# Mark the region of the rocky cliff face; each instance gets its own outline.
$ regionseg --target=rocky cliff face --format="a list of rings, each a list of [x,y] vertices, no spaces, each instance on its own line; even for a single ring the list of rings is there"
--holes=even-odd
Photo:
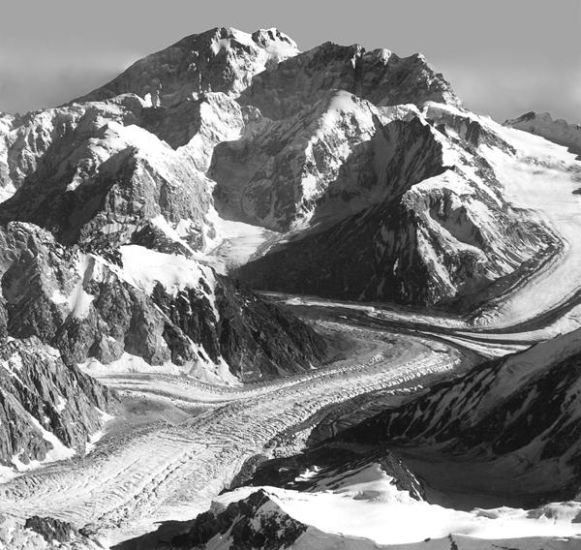
[[[79,530],[67,522],[49,517],[32,516],[22,525],[12,518],[0,516],[0,544],[2,548],[16,548],[24,550],[51,550],[57,548],[61,550],[95,550],[102,549],[103,545],[92,537],[83,529]]]
[[[54,233],[58,240],[66,244],[80,243],[90,244],[106,235],[105,241],[112,244],[127,241],[146,220],[161,216],[174,223],[187,219],[186,239],[196,246],[203,242],[207,229],[206,218],[210,207],[209,192],[210,184],[198,170],[190,156],[180,154],[146,130],[136,126],[143,111],[142,103],[136,96],[123,96],[108,103],[76,105],[28,115],[10,131],[9,178],[4,184],[18,189],[13,196],[2,204],[0,215],[1,219],[25,221],[44,227]]]
[[[371,139],[362,145],[354,163],[346,162],[340,176],[326,187],[312,208],[312,222],[321,221],[324,225],[295,236],[293,240],[239,269],[240,278],[258,288],[366,300],[386,300],[425,305],[455,303],[460,298],[473,306],[480,292],[485,291],[496,281],[511,276],[559,248],[559,239],[542,222],[531,220],[529,213],[512,207],[504,197],[502,184],[486,157],[490,146],[509,158],[515,152],[500,136],[458,112],[435,108],[426,117],[410,110],[406,118],[381,124],[377,118],[377,128]],[[338,211],[346,217],[341,221]]]
[[[84,454],[91,437],[102,427],[104,420],[104,411],[109,410],[114,401],[108,390],[89,377],[81,373],[77,367],[65,365],[55,349],[42,344],[36,337],[21,339],[4,337],[0,343],[0,423],[3,428],[0,432],[0,465],[21,471],[35,467],[39,463],[69,458],[75,454]]]
[[[68,306],[61,297],[68,291],[74,293],[75,279],[69,270],[72,254],[54,245],[52,237],[36,227],[23,224],[12,224],[0,232],[0,274],[2,286],[2,297],[0,301],[0,424],[5,427],[0,432],[0,464],[22,470],[33,467],[41,462],[68,458],[76,453],[83,454],[89,440],[103,425],[106,412],[114,406],[115,400],[108,390],[81,372],[72,364],[64,362],[56,347],[59,331],[66,319]]]
[[[329,42],[289,59],[272,70],[257,75],[250,86],[241,94],[241,102],[258,108],[265,117],[273,119],[287,118],[301,111],[305,105],[313,104],[330,90],[343,90],[377,105],[424,104],[427,100],[459,105],[459,100],[444,77],[434,71],[423,56],[418,54],[403,58],[385,49],[367,51],[359,45],[342,46]]]

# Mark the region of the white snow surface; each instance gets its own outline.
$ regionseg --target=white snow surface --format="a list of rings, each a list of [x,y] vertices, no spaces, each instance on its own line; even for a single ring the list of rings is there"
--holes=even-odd
[[[340,535],[345,539],[368,539],[377,544],[408,544],[422,542],[428,539],[442,539],[452,535],[460,535],[478,539],[509,539],[523,537],[573,537],[581,547],[581,525],[573,521],[581,509],[581,503],[557,503],[550,505],[551,516],[541,510],[538,515],[522,509],[502,508],[487,510],[476,509],[470,512],[457,511],[413,499],[408,492],[397,489],[394,479],[387,475],[377,463],[359,470],[338,476],[339,486],[318,488],[311,492],[301,492],[271,487],[262,487],[279,508],[298,521],[330,534]],[[223,495],[214,500],[213,508],[217,511],[225,509],[229,503],[243,499],[261,488],[257,487],[245,487]],[[303,536],[307,539],[309,531]]]
[[[259,254],[262,249],[266,249],[280,239],[281,235],[265,228],[241,222],[228,220],[219,216],[215,209],[211,208],[208,215],[208,219],[215,229],[215,237],[208,243],[204,252],[193,254],[202,262],[211,265],[218,273],[225,274],[230,270],[246,263]]]
[[[151,365],[142,358],[125,352],[120,358],[107,364],[102,363],[93,357],[78,365],[86,374],[99,379],[105,379],[110,376],[129,375],[158,375],[179,377],[185,380],[190,379],[208,384],[218,385],[241,386],[240,382],[230,371],[229,367],[221,357],[216,364],[209,358],[202,347],[192,342],[192,346],[197,353],[197,361],[190,361],[183,365],[179,366],[169,361],[161,365]],[[164,383],[154,378],[152,382],[153,387]]]
[[[194,260],[190,260],[182,256],[162,253],[137,245],[127,245],[121,247],[124,274],[133,285],[143,290],[149,296],[157,283],[161,284],[169,294],[175,296],[178,292],[187,288],[200,289],[199,280],[203,279],[213,289],[215,282],[212,270]]]

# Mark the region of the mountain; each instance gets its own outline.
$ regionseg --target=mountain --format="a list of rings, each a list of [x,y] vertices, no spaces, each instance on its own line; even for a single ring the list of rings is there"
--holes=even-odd
[[[312,225],[266,255],[240,268],[239,277],[255,288],[362,300],[382,300],[425,305],[467,304],[468,309],[494,295],[499,290],[560,249],[559,238],[543,220],[507,201],[504,167],[525,165],[528,154],[515,137],[493,122],[450,106],[428,104],[425,114],[410,109],[403,118],[382,122],[375,116],[377,127],[362,144],[354,146],[355,151],[336,171],[338,175],[314,197],[309,215]],[[276,196],[272,202],[278,206],[284,201]],[[342,142],[327,138],[325,144]],[[270,196],[264,192],[256,194],[262,198]],[[278,180],[266,177],[275,186]]]
[[[562,119],[553,120],[549,113],[536,113],[531,111],[516,118],[505,121],[504,124],[507,126],[541,136],[555,143],[568,147],[571,152],[581,156],[581,124],[570,124],[566,121]]]
[[[172,106],[180,103],[193,93],[206,92],[222,92],[228,94],[238,94],[250,85],[254,76],[288,58],[296,55],[299,51],[295,42],[277,29],[262,29],[250,34],[231,28],[220,27],[186,37],[170,47],[141,59],[116,78],[104,86],[76,100],[80,103],[110,99],[122,94],[130,93],[143,96],[154,91],[153,87],[161,86],[163,103]]]
[[[531,207],[547,196],[547,176],[578,182],[580,167],[564,149],[465,110],[449,83],[419,54],[403,58],[390,51],[326,43],[305,52],[276,28],[248,34],[229,28],[217,28],[184,39],[141,60],[106,85],[64,105],[17,116],[0,114],[0,425],[0,476],[8,479],[51,462],[88,454],[119,405],[119,396],[86,374],[99,371],[130,376],[173,377],[188,392],[193,384],[211,393],[203,414],[187,420],[188,438],[168,420],[138,428],[141,448],[173,439],[179,452],[152,472],[147,457],[139,456],[127,485],[134,484],[136,507],[129,506],[111,476],[112,500],[102,506],[108,529],[133,520],[147,506],[146,524],[165,506],[181,505],[196,488],[189,487],[172,500],[194,455],[212,476],[214,456],[223,461],[262,449],[265,433],[277,453],[276,410],[269,404],[270,425],[250,444],[230,431],[249,400],[275,399],[298,382],[297,396],[316,377],[366,374],[361,393],[391,357],[369,353],[370,361],[353,365],[344,342],[328,338],[339,320],[307,321],[252,289],[442,308],[469,319],[488,304],[493,309],[554,259],[576,251],[574,238]],[[489,363],[462,377],[429,389],[414,388],[393,407],[322,443],[326,462],[312,459],[310,447],[296,463],[267,461],[238,487],[219,496],[211,510],[183,526],[172,547],[219,547],[376,548],[394,541],[418,546],[437,535],[426,548],[474,549],[485,538],[487,548],[559,548],[560,543],[538,518],[551,516],[573,537],[578,505],[536,506],[549,497],[570,498],[578,492],[578,332]],[[42,548],[39,537],[62,539],[63,547],[92,543],[89,535],[65,521],[33,517],[24,526],[0,528],[0,544],[16,546],[14,536]],[[437,489],[461,494],[460,482],[490,498],[498,486],[482,487],[491,478],[518,501],[519,510],[444,509]],[[302,434],[312,448],[318,398],[305,408],[291,395]],[[363,342],[362,328],[347,324],[342,340]],[[527,547],[508,540],[507,531],[536,538]],[[397,336],[432,337],[402,323]],[[311,373],[339,353],[336,371]],[[100,474],[118,457],[93,456]],[[5,491],[19,491],[30,479],[24,476]],[[417,368],[411,355],[401,380]],[[172,427],[157,439],[158,423]],[[506,520],[507,530],[487,532]],[[426,462],[438,464],[432,478]],[[300,374],[279,384],[275,378]],[[353,394],[341,389],[338,400]],[[213,429],[217,439],[204,440]]]
[[[576,499],[581,489],[579,421],[581,409],[578,397],[581,385],[581,332],[577,330],[548,341],[536,344],[526,351],[480,366],[454,381],[440,384],[400,407],[387,410],[340,435],[338,439],[365,444],[377,444],[382,442],[399,455],[407,458],[408,466],[436,489],[465,496],[472,495],[473,503],[477,498],[499,496],[522,506],[535,506],[548,501]],[[455,472],[453,476],[446,475],[445,469]]]
[[[259,74],[241,95],[242,104],[258,108],[263,116],[276,120],[289,117],[316,101],[329,90],[343,90],[377,105],[388,106],[412,103],[418,105],[431,101],[459,105],[460,101],[449,84],[440,73],[436,73],[420,53],[404,58],[384,49],[366,51],[361,45],[343,46],[328,42],[309,51],[292,57],[270,70]]]
[[[74,366],[65,365],[57,352],[34,337],[23,339],[9,339],[3,336],[0,347],[0,422],[3,428],[0,432],[0,479],[13,477],[10,468],[20,472],[38,467],[42,464],[67,458],[87,452],[94,437],[101,430],[107,417],[105,411],[114,409],[115,398],[108,390]]]
[[[19,471],[33,468],[43,462],[61,459],[85,452],[92,437],[103,427],[107,412],[115,408],[116,398],[111,392],[82,372],[49,344],[54,343],[66,317],[60,291],[68,288],[75,297],[75,283],[66,268],[70,255],[64,250],[52,246],[52,237],[36,227],[19,224],[12,224],[0,231],[0,274],[2,286],[2,297],[0,301],[0,424],[5,427],[0,433],[0,470],[14,467]],[[71,303],[73,308],[83,307],[78,303]]]
[[[224,266],[241,267],[235,276],[256,289],[317,294],[359,300],[378,300],[470,310],[505,292],[562,248],[562,243],[544,219],[519,206],[510,193],[510,179],[505,172],[526,165],[531,154],[514,132],[464,110],[449,83],[418,54],[403,58],[390,51],[326,43],[301,54],[293,41],[275,28],[249,34],[229,28],[217,28],[182,40],[168,48],[140,60],[108,84],[68,104],[18,117],[0,117],[0,185],[6,200],[0,204],[0,222],[28,222],[49,230],[60,243],[105,256],[130,243],[188,256],[224,270]],[[253,236],[246,252],[236,261],[216,254],[236,254],[238,231]],[[159,92],[162,106],[153,109],[150,95]]]

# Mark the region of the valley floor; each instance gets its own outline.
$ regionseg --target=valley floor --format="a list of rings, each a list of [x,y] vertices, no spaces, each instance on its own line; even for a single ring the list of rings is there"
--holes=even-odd
[[[285,456],[298,452],[323,413],[356,397],[382,390],[377,407],[395,403],[440,380],[459,374],[487,356],[504,355],[531,343],[508,335],[469,333],[460,325],[437,330],[424,325],[417,316],[398,312],[396,322],[385,309],[283,297],[301,315],[343,340],[340,358],[321,369],[292,377],[245,386],[212,386],[195,380],[184,373],[166,374],[140,372],[136,368],[107,373],[106,369],[92,370],[101,380],[124,394],[124,412],[108,424],[106,433],[88,456],[49,465],[42,469],[24,474],[0,487],[0,513],[18,518],[39,514],[66,520],[78,526],[93,524],[104,543],[115,544],[153,530],[158,522],[170,520],[188,520],[207,509],[212,501],[240,470],[246,460],[256,455]]]
[[[164,385],[148,383],[141,374],[108,381],[126,391],[134,390],[144,398],[139,407],[146,407],[148,418],[136,423],[135,396],[127,403],[125,419],[116,428],[114,423],[93,452],[86,457],[53,464],[33,473],[25,474],[0,487],[0,513],[24,518],[34,514],[49,515],[69,521],[76,525],[98,524],[100,533],[111,543],[126,539],[153,529],[156,521],[190,519],[207,508],[214,497],[226,486],[247,459],[256,454],[285,452],[277,447],[276,436],[292,427],[301,426],[301,432],[307,433],[316,413],[324,407],[378,389],[391,388],[395,391],[417,387],[454,370],[462,354],[453,348],[422,338],[388,334],[384,332],[327,322],[327,327],[341,332],[352,344],[350,356],[313,373],[247,388],[207,388],[199,384],[192,393],[182,376],[164,377]],[[301,446],[300,434],[295,434],[293,445]]]

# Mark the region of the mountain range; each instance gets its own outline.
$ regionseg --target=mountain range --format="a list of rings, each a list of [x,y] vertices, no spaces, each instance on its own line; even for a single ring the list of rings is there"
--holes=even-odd
[[[126,396],[91,377],[90,365],[106,372],[132,374],[136,363],[149,375],[175,373],[198,383],[236,391],[305,376],[343,357],[344,349],[328,325],[302,315],[267,293],[317,296],[325,299],[394,306],[455,318],[467,330],[484,322],[531,279],[569,253],[570,244],[556,225],[519,195],[518,181],[525,175],[542,187],[545,174],[581,183],[579,128],[531,112],[502,125],[466,110],[450,84],[419,53],[403,58],[390,51],[326,43],[302,53],[293,40],[275,28],[248,34],[231,28],[217,28],[184,39],[135,63],[111,82],[64,105],[19,115],[0,114],[0,427],[0,482],[64,459],[89,454],[104,432],[104,424],[121,410]],[[574,499],[579,491],[578,402],[579,331],[544,341],[519,354],[483,361],[457,379],[447,380],[313,445],[318,461],[327,461],[335,448],[350,449],[338,462],[314,464],[310,450],[298,459],[303,469],[319,469],[310,486],[293,484],[276,474],[253,482],[216,501],[211,511],[173,533],[175,548],[337,548],[383,547],[350,535],[326,534],[323,520],[310,523],[295,511],[302,492],[354,500],[402,500],[415,510],[439,505],[433,491],[459,492],[461,482],[475,494],[486,491],[473,471],[504,472],[498,483],[521,505],[539,510],[548,499]],[[58,531],[63,547],[89,536],[68,525],[36,517],[21,528],[43,536]],[[442,538],[450,549],[472,548],[467,541]],[[570,149],[552,148],[527,134],[535,134]],[[453,484],[442,472],[451,465],[459,471]],[[253,475],[269,471],[268,460]],[[430,460],[444,466],[430,470]]]

